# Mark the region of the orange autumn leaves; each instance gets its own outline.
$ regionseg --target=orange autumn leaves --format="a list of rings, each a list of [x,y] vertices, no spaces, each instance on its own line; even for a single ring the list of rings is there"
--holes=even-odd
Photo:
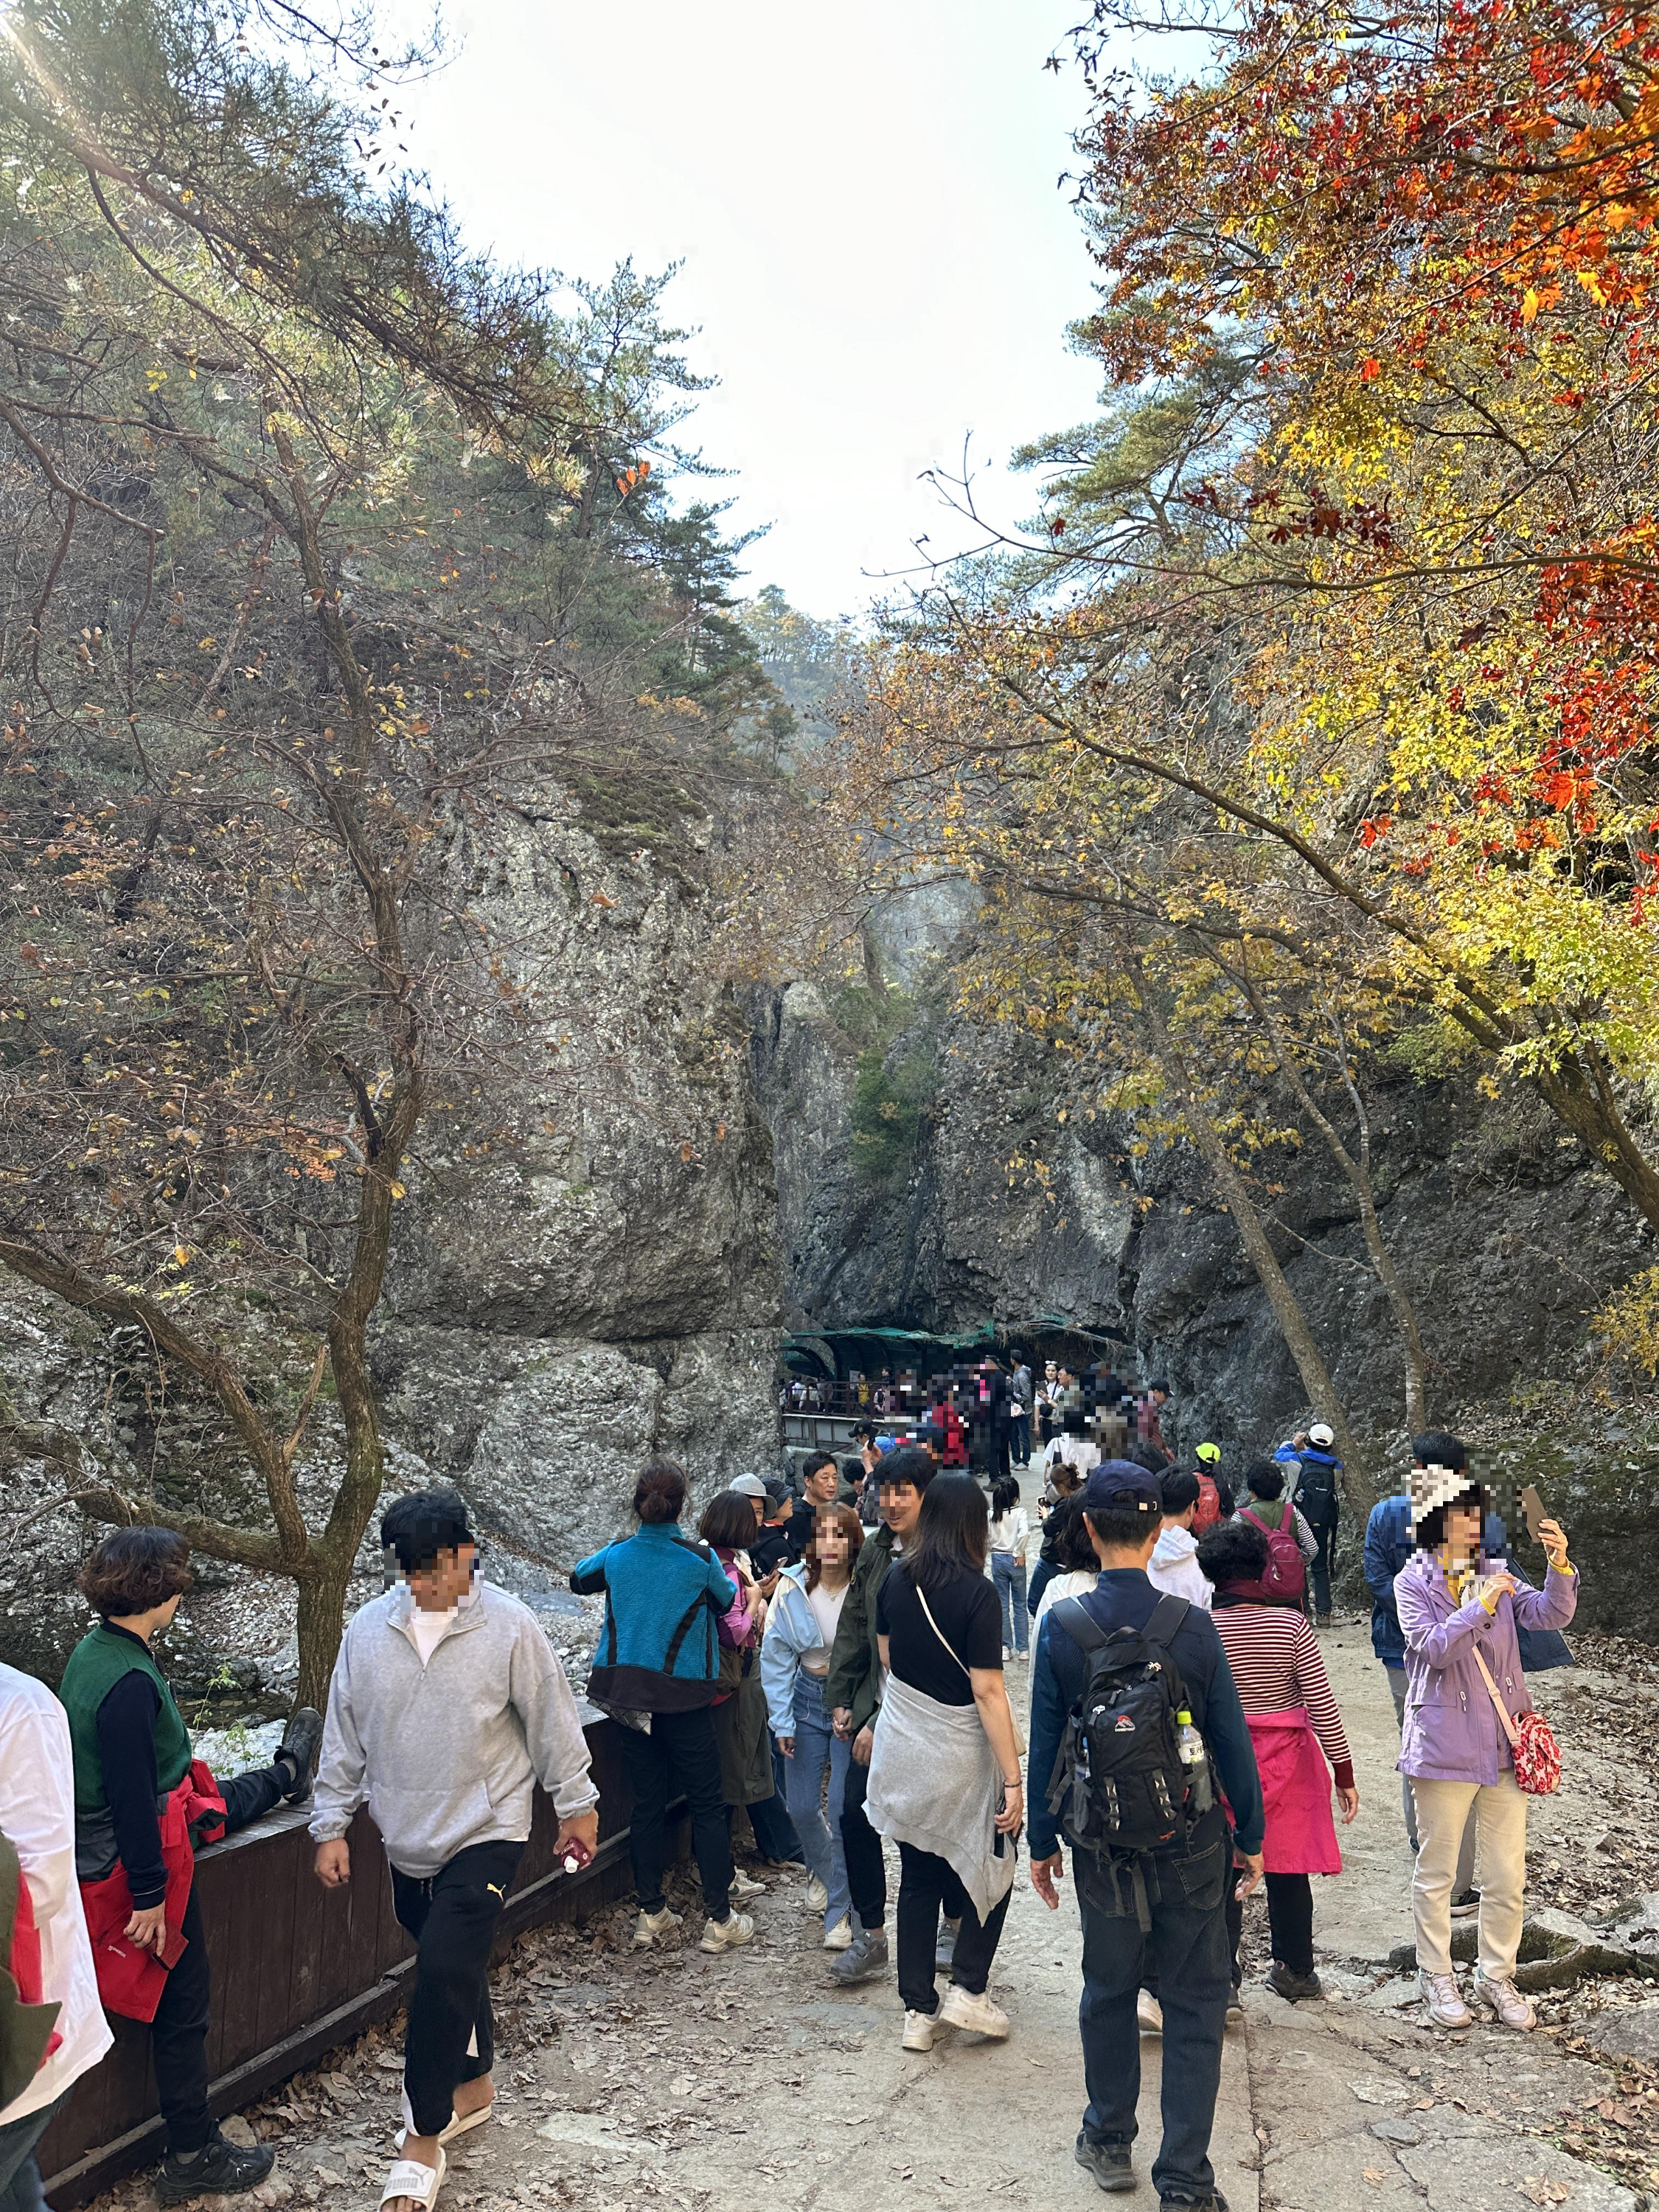
[[[1104,303],[1086,331],[1115,382],[1237,376],[1235,407],[1212,474],[1182,495],[1206,526],[1203,574],[1237,601],[1242,587],[1273,607],[1273,667],[1256,687],[1282,774],[1297,729],[1316,726],[1326,744],[1303,772],[1370,783],[1352,817],[1362,852],[1389,850],[1416,878],[1498,865],[1550,854],[1604,915],[1642,925],[1653,895],[1659,815],[1659,572],[1654,389],[1659,358],[1659,16],[1638,7],[1570,8],[1555,0],[1408,1],[1381,18],[1254,0],[1217,36],[1213,71],[1136,88],[1105,72],[1103,40],[1087,52],[1097,100],[1082,139]]]

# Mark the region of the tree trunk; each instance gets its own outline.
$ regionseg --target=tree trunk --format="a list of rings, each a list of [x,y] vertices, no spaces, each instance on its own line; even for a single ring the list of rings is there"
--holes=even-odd
[[[345,1604],[354,1553],[331,1556],[318,1547],[310,1570],[299,1579],[297,1623],[299,1670],[295,1704],[312,1706],[320,1711],[326,1709],[331,1673],[342,1639]]]
[[[1361,1457],[1357,1440],[1297,1297],[1273,1253],[1255,1207],[1169,1032],[1161,1012],[1136,963],[1136,981],[1157,1056],[1178,1099],[1182,1119],[1238,1231],[1247,1255],[1267,1297],[1315,1412],[1332,1425],[1343,1468],[1343,1486],[1352,1510],[1363,1519],[1371,1503],[1360,1486]]]
[[[1414,1309],[1382,1235],[1370,1170],[1370,1131],[1364,1100],[1351,1066],[1346,1041],[1335,1015],[1328,1009],[1328,1018],[1335,1035],[1340,1071],[1357,1115],[1360,1152],[1357,1160],[1314,1097],[1267,1005],[1261,999],[1247,969],[1236,979],[1269,1034],[1276,1061],[1356,1195],[1368,1256],[1390,1309],[1399,1335],[1403,1364],[1406,1424],[1413,1435],[1426,1429],[1426,1357]]]
[[[1589,1156],[1613,1178],[1650,1222],[1659,1229],[1659,1173],[1646,1158],[1624,1120],[1603,1072],[1595,1067],[1587,1070],[1577,1058],[1567,1058],[1558,1067],[1537,1069],[1530,1077],[1549,1107],[1577,1139]]]
[[[330,1352],[346,1436],[346,1468],[323,1534],[312,1542],[310,1573],[301,1583],[298,1627],[301,1701],[323,1708],[341,1637],[347,1586],[362,1539],[379,1501],[384,1480],[384,1460],[374,1389],[366,1358],[364,1315],[360,1318],[349,1304],[336,1316],[330,1340]]]

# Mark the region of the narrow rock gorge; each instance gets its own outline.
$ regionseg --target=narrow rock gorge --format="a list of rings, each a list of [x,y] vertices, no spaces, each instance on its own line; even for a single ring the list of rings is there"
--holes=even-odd
[[[884,920],[873,984],[792,983],[736,996],[714,971],[694,823],[677,867],[612,853],[574,813],[518,825],[486,890],[497,922],[556,966],[586,1022],[582,1079],[514,1091],[508,1145],[456,1121],[424,1153],[399,1219],[392,1276],[373,1339],[393,1484],[451,1480],[469,1499],[501,1573],[539,1601],[580,1653],[588,1625],[560,1589],[570,1561],[623,1526],[632,1473],[656,1449],[683,1459],[701,1496],[743,1469],[775,1463],[777,1349],[783,1331],[892,1325],[951,1334],[991,1321],[1038,1340],[1060,1326],[1096,1334],[1127,1374],[1168,1376],[1181,1443],[1215,1437],[1236,1462],[1276,1441],[1306,1408],[1301,1382],[1231,1223],[1186,1147],[1145,1146],[1124,1115],[1056,1114],[1064,1089],[1039,1042],[967,1020],[956,1006],[955,973],[972,921],[939,895]],[[1382,1091],[1374,1133],[1382,1225],[1419,1306],[1430,1353],[1432,1416],[1468,1433],[1503,1478],[1537,1479],[1575,1528],[1596,1570],[1585,1586],[1588,1618],[1659,1632],[1641,1561],[1655,1528],[1659,1425],[1598,1398],[1587,1321],[1610,1291],[1652,1260],[1652,1234],[1518,1085],[1471,1111],[1432,1083],[1398,1079]],[[0,1566],[0,1652],[52,1673],[81,1619],[70,1584],[89,1530],[60,1495],[73,1486],[72,1439],[117,1485],[249,1504],[181,1409],[155,1418],[142,1380],[83,1318],[9,1279],[0,1282],[8,1516],[35,1514]],[[1288,1156],[1270,1233],[1379,1472],[1403,1464],[1399,1361],[1348,1191],[1315,1150]],[[262,1577],[203,1562],[202,1587],[175,1632],[173,1662],[188,1688],[244,1696],[282,1691],[293,1667],[290,1595]],[[878,1066],[902,1101],[902,1139],[874,1173],[860,1150],[860,1073]],[[339,1447],[325,1406],[306,1474],[307,1496],[322,1506]]]
[[[768,994],[754,1009],[753,1048],[758,1097],[775,1138],[787,1325],[798,1330],[892,1325],[952,1334],[981,1325],[1061,1322],[1111,1340],[1101,1347],[1128,1375],[1169,1379],[1180,1443],[1215,1438],[1235,1464],[1275,1443],[1308,1409],[1303,1385],[1233,1225],[1188,1146],[1146,1146],[1127,1115],[1058,1110],[1069,1094],[1043,1045],[1016,1030],[980,1027],[953,1009],[952,973],[967,945],[961,914],[946,909],[887,939],[884,951],[898,1021],[881,1043],[882,1066],[916,1103],[909,1155],[884,1179],[861,1167],[856,1088],[872,1054],[868,991],[837,994],[801,982]],[[1436,1082],[1398,1077],[1380,1086],[1372,1127],[1382,1227],[1418,1309],[1430,1357],[1430,1418],[1468,1435],[1501,1484],[1536,1480],[1576,1528],[1596,1571],[1586,1580],[1587,1618],[1659,1633],[1659,1612],[1644,1565],[1658,1534],[1659,1422],[1639,1404],[1605,1397],[1588,1322],[1609,1294],[1655,1258],[1653,1231],[1521,1085],[1481,1101]],[[1321,1148],[1284,1153],[1268,1231],[1380,1478],[1405,1466],[1401,1363],[1380,1288],[1367,1266],[1354,1200]]]

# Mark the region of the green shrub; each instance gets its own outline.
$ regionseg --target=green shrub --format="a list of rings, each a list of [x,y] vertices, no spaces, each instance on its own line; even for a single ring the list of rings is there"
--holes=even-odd
[[[871,1048],[860,1054],[851,1108],[853,1166],[861,1177],[881,1187],[894,1187],[904,1182],[914,1163],[923,1115],[934,1088],[934,1066],[928,1054],[912,1050],[890,1068],[879,1049]]]

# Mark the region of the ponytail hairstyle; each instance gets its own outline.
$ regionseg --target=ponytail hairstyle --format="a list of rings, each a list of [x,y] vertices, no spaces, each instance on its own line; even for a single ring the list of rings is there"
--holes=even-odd
[[[676,1462],[663,1455],[649,1460],[636,1480],[633,1504],[635,1512],[643,1525],[660,1525],[677,1522],[684,1503],[688,1486],[685,1473]]]

